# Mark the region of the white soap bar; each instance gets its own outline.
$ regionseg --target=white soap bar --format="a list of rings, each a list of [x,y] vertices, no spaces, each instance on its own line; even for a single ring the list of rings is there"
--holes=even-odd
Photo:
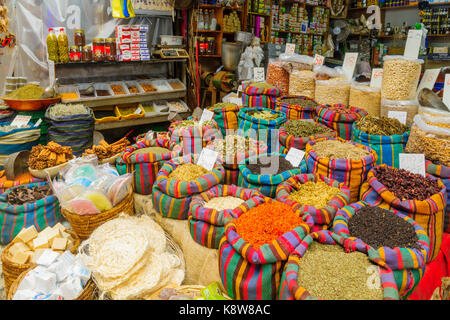
[[[49,267],[47,266],[49,266],[56,261],[56,260],[59,256],[61,254],[50,249],[47,250],[45,250],[42,254],[37,260],[37,264],[40,265]]]
[[[65,252],[61,254],[58,258],[58,261],[63,261],[69,265],[72,265],[74,263],[75,259],[75,257],[70,251],[66,250]]]
[[[20,283],[17,289],[17,291],[32,290],[36,287],[36,273],[35,273],[31,271],[27,273]]]
[[[56,275],[56,278],[58,282],[62,282],[71,274],[72,270],[72,266],[69,265],[63,261],[56,261],[56,262],[49,266],[48,270]]]
[[[36,275],[36,289],[45,294],[49,294],[50,293],[56,289],[57,285],[56,275],[50,272],[46,271],[47,272],[42,272]]]
[[[74,300],[80,294],[83,289],[80,279],[72,276],[70,276],[59,286],[58,290],[62,293],[63,298],[66,300]]]
[[[76,263],[73,268],[72,271],[73,275],[76,277],[80,278],[80,279],[82,283],[84,287],[90,278],[91,276],[91,272],[85,265],[81,259],[82,258],[77,258]]]
[[[28,289],[24,290],[20,290],[16,291],[15,295],[14,295],[12,300],[31,300],[36,296],[36,292],[32,290]]]

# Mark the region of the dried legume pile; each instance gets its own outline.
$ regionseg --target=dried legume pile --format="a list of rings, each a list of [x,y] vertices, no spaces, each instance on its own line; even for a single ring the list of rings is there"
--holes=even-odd
[[[349,101],[349,105],[355,107],[363,109],[372,115],[376,116],[380,116],[380,109],[381,89],[362,85],[352,85],[350,91]]]
[[[341,104],[348,105],[349,100],[350,88],[350,82],[344,78],[339,77],[335,78],[332,78],[328,80],[320,80],[316,81],[315,92],[315,96],[314,100],[320,104],[330,104],[328,105],[337,104]]]
[[[314,144],[313,149],[317,154],[319,158],[342,159],[347,159],[360,160],[371,153],[365,149],[359,148],[352,144],[348,142],[344,142],[336,140],[325,140]]]
[[[0,126],[0,132],[7,132],[17,129],[21,128],[20,129],[30,128],[31,127],[30,125],[26,125],[21,127],[8,125],[4,125],[6,126]]]
[[[387,136],[396,135],[400,135],[408,131],[409,131],[409,127],[401,123],[398,119],[394,118],[388,118],[383,116],[379,118],[371,115],[368,115],[363,117],[355,123],[356,128],[368,134],[375,135],[382,135]]]
[[[418,84],[421,72],[421,64],[424,60],[419,60],[409,59],[402,57],[392,59],[387,56],[385,56],[383,63],[383,73],[381,91],[381,95],[382,99],[397,100],[411,100],[415,98]]]
[[[336,111],[342,113],[356,113],[350,108],[352,107],[341,105],[330,105],[328,108],[328,110]]]
[[[370,246],[376,249],[386,246],[391,248],[398,247],[408,247],[418,249],[422,249],[418,244],[418,237],[414,230],[413,226],[392,212],[378,207],[363,207],[354,215],[350,218],[348,224],[350,236],[359,238]]]
[[[227,155],[228,156],[233,156],[239,153],[243,153],[248,152],[250,147],[250,143],[255,144],[256,147],[256,141],[252,139],[244,137],[237,135],[228,135],[223,139],[218,139],[214,140],[214,148],[217,152],[223,156]]]
[[[310,98],[314,98],[315,92],[315,72],[308,70],[294,70],[289,77],[289,95],[298,95],[305,96]]]
[[[262,110],[264,111],[258,111],[250,112],[249,114],[253,117],[257,119],[268,120],[274,120],[280,117],[279,116],[278,114],[275,114],[267,110]]]
[[[145,148],[139,149],[133,152],[132,155],[137,154],[153,153],[156,154],[162,154],[170,152],[170,150],[166,148],[158,147],[147,147],[149,148]]]
[[[241,215],[236,219],[235,224],[237,233],[246,241],[250,243],[256,250],[262,245],[270,243],[285,233],[290,231],[297,227],[302,223],[302,219],[297,215],[289,205],[277,201],[273,201],[269,203],[265,203],[251,209],[247,212]]]
[[[315,182],[309,181],[303,184],[296,184],[295,187],[297,190],[293,192],[289,195],[289,198],[303,205],[307,205],[312,206],[319,209],[326,207],[328,203],[336,194],[341,191],[337,188],[329,185],[322,181]]]
[[[357,252],[345,253],[344,249],[338,245],[329,245],[313,242],[300,261],[298,275],[298,285],[309,291],[312,296],[326,300],[383,300],[383,294],[382,288],[370,288],[367,284],[369,275],[367,273],[368,268],[374,266],[363,252]]]
[[[258,157],[256,163],[247,164],[247,168],[255,175],[276,175],[284,172],[290,170],[295,169],[290,162],[283,157],[276,155],[271,155],[267,156],[262,156]]]
[[[205,203],[204,207],[207,208],[214,209],[220,211],[228,209],[233,209],[237,207],[245,201],[243,199],[231,196],[224,196],[226,197],[221,197],[213,198],[207,202]]]
[[[176,123],[176,127],[192,127],[194,126],[199,127],[209,125],[211,126],[213,123],[213,121],[205,121],[201,126],[198,121],[190,120],[184,120],[177,124]]]
[[[59,117],[73,115],[89,114],[89,109],[88,109],[82,104],[54,104],[48,111],[49,115],[53,117]]]
[[[273,85],[277,86],[280,90],[282,95],[287,95],[289,92],[289,74],[281,65],[279,61],[271,61],[273,62],[269,62],[267,70],[266,82]]]
[[[213,106],[207,109],[212,110],[218,109],[219,110],[220,110],[226,107],[233,106],[237,106],[237,104],[233,103],[217,103]]]
[[[183,164],[178,166],[173,172],[169,174],[169,178],[171,178],[187,182],[194,180],[208,173],[209,173],[206,169],[198,165],[190,163],[186,163],[188,164]]]
[[[296,98],[283,98],[285,99],[281,99],[281,102],[293,105],[298,105],[304,107],[315,107],[318,105],[314,101],[306,99]]]
[[[307,137],[322,134],[328,133],[331,131],[322,126],[320,126],[315,123],[310,121],[300,120],[290,120],[283,126],[288,134],[297,137]]]
[[[390,167],[375,167],[374,172],[375,176],[381,184],[382,184],[397,197],[403,201],[406,200],[416,200],[423,201],[435,194],[439,193],[440,189],[437,180],[433,180],[425,177],[419,174],[415,174],[403,169],[399,169]]]

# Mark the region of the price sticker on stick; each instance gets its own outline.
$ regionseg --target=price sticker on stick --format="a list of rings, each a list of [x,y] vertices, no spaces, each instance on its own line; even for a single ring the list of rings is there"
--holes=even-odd
[[[404,51],[404,57],[406,57],[410,58],[417,59],[419,54],[419,50],[421,45],[422,39],[422,35],[423,31],[421,30],[409,30]]]
[[[317,54],[314,56],[313,65],[315,66],[319,66],[323,65],[325,58],[326,57]]]
[[[305,152],[301,150],[294,148],[290,148],[288,153],[286,156],[286,160],[287,160],[295,167],[299,167],[300,163],[302,160],[305,154]]]
[[[394,118],[398,120],[399,120],[399,122],[405,125],[406,125],[407,113],[408,112],[402,111],[389,111],[388,114],[388,118]]]
[[[42,121],[43,120],[39,118],[37,122],[35,123],[34,127],[38,127],[41,123]]]
[[[345,74],[347,79],[351,79],[353,76],[354,71],[356,64],[358,56],[358,53],[352,52],[347,52],[345,55],[344,61],[343,64],[343,70]]]
[[[382,82],[383,73],[383,69],[381,68],[376,68],[372,69],[372,74],[370,83],[370,87],[381,88]]]
[[[255,67],[254,69],[253,67],[254,77],[254,81],[257,82],[264,82],[265,80],[264,68],[262,67]]]
[[[426,69],[422,77],[421,81],[417,90],[417,94],[418,93],[424,88],[426,88],[432,90],[435,84],[437,78],[440,72],[440,69]]]
[[[31,120],[31,116],[17,115],[11,123],[11,126],[22,127],[26,126],[29,122]]]
[[[199,157],[197,164],[201,166],[207,170],[210,171],[212,170],[216,162],[218,156],[218,152],[215,151],[207,148],[203,148]]]
[[[400,169],[404,169],[411,172],[411,173],[420,174],[425,177],[425,159],[424,154],[416,154],[404,153],[400,153],[399,156],[399,167]]]
[[[201,117],[199,123],[201,125],[206,122],[210,121],[213,117],[214,116],[214,112],[210,111],[211,110],[204,109]]]
[[[442,100],[450,112],[450,74],[446,74],[445,77],[443,93],[443,98]]]
[[[294,53],[295,51],[295,44],[291,43],[287,43],[285,47],[285,53]]]

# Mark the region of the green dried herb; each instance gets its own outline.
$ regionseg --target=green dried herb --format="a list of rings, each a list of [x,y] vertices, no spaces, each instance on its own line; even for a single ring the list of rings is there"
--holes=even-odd
[[[329,130],[311,121],[301,120],[289,120],[284,126],[287,133],[295,137],[307,137],[321,134],[330,133],[331,130]]]
[[[308,108],[312,107],[316,107],[318,105],[314,101],[306,99],[296,98],[285,98],[281,100],[282,103],[286,103],[292,105],[298,105],[302,107]]]
[[[368,134],[375,135],[382,135],[387,136],[396,135],[400,135],[408,131],[409,131],[409,127],[401,123],[398,119],[394,118],[388,118],[383,116],[379,118],[371,115],[368,115],[363,117],[355,124],[356,128]]]
[[[249,113],[251,116],[257,119],[268,120],[274,120],[280,117],[278,116],[280,115],[272,113],[268,110],[265,110],[261,111],[254,111]]]

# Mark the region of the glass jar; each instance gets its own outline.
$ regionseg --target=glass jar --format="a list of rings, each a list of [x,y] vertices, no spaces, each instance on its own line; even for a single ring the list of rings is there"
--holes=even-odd
[[[69,54],[70,62],[77,62],[81,61],[81,51],[80,47],[76,46],[70,46],[69,49]]]
[[[206,53],[206,41],[205,37],[199,37],[199,47],[198,45],[199,49],[199,55],[205,55]]]
[[[116,59],[117,54],[116,53],[116,47],[115,38],[106,38],[105,43],[105,60],[110,61],[115,61]]]
[[[91,46],[84,46],[82,52],[82,61],[84,62],[88,62],[92,61],[93,58]]]
[[[93,60],[97,62],[106,60],[105,59],[105,40],[101,38],[94,38],[93,41]]]
[[[83,47],[86,45],[85,40],[85,35],[84,30],[80,29],[76,29],[74,32],[74,42],[75,46],[82,47]]]
[[[207,44],[206,51],[208,55],[214,55],[215,53],[215,38],[213,37],[207,37]]]

